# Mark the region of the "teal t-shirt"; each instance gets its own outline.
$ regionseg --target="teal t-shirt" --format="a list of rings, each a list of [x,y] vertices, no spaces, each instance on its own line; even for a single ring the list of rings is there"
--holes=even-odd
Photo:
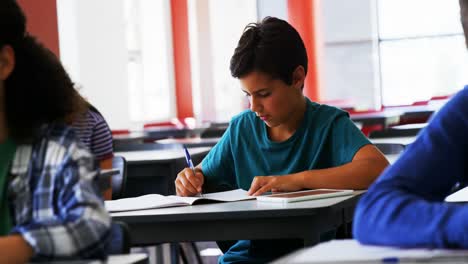
[[[339,166],[351,162],[354,156],[359,149],[370,142],[352,122],[347,113],[337,108],[312,102],[306,98],[307,104],[303,121],[295,133],[288,140],[281,142],[273,142],[268,137],[266,124],[248,109],[232,119],[228,128],[222,137],[205,158],[202,163],[202,169],[205,176],[205,189],[212,191],[219,190],[240,188],[248,190],[255,176],[282,175],[308,170],[329,168]],[[272,250],[272,245],[267,241],[256,243],[255,250],[259,252],[265,252],[266,256],[255,257],[252,248],[251,241],[241,240],[222,257],[221,262],[228,262],[239,260],[247,260],[255,262],[269,261],[277,256],[271,255],[275,252],[284,254],[283,250]],[[279,247],[286,248],[276,241]]]

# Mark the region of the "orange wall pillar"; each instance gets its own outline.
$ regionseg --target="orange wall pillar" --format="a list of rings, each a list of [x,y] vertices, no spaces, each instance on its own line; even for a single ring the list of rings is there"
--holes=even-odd
[[[308,70],[307,77],[305,81],[304,94],[314,101],[320,101],[320,87],[319,60],[321,52],[320,36],[319,31],[318,17],[320,10],[319,8],[320,0],[288,0],[288,20],[291,25],[296,28],[303,40],[308,54]]]
[[[27,28],[28,32],[37,37],[41,43],[42,43],[59,57],[59,41],[58,34],[57,11],[56,0],[17,0],[17,1],[23,10],[27,18]]]
[[[173,36],[174,64],[175,84],[175,89],[177,113],[177,117],[181,119],[187,117],[194,117],[192,98],[191,74],[190,63],[189,35],[188,22],[188,5],[187,0],[171,0],[172,32]]]

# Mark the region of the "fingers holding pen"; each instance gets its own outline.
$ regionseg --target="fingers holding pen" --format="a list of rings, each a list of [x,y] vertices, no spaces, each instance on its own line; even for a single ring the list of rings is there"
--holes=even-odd
[[[192,169],[186,168],[179,173],[175,181],[176,191],[177,195],[184,196],[192,196],[196,195],[201,192],[202,187],[204,178],[202,172],[198,171],[194,174]]]
[[[186,168],[180,172],[177,176],[175,183],[177,195],[184,196],[192,196],[197,194],[198,192],[198,186],[197,182],[192,182],[194,179],[193,173],[192,169],[188,168]]]
[[[188,175],[189,180],[196,189],[198,193],[202,192],[202,188],[204,181],[204,177],[200,170],[196,169],[195,170],[195,174],[192,173]]]

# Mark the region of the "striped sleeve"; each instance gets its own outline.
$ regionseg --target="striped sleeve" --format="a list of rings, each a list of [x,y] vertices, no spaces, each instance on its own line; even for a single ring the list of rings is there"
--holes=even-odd
[[[96,122],[94,126],[92,135],[91,140],[91,151],[95,156],[97,160],[102,160],[114,157],[113,156],[113,144],[111,132],[109,127],[103,117],[99,115],[96,119]]]
[[[90,110],[79,119],[74,122],[72,126],[76,132],[81,142],[88,148],[98,161],[114,157],[113,156],[113,144],[111,132],[109,127],[102,115],[96,112]]]

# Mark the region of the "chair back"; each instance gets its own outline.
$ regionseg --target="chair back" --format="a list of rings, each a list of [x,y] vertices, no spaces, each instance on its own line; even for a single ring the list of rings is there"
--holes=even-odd
[[[113,200],[122,198],[124,195],[126,183],[127,173],[127,164],[125,158],[121,156],[114,156],[112,160],[112,167],[115,168],[119,169],[120,172],[117,174],[112,176],[112,198]]]
[[[126,223],[119,221],[112,221],[111,225],[110,234],[110,238],[107,247],[107,252],[109,255],[126,254],[130,254],[131,242],[131,237],[129,228]]]

